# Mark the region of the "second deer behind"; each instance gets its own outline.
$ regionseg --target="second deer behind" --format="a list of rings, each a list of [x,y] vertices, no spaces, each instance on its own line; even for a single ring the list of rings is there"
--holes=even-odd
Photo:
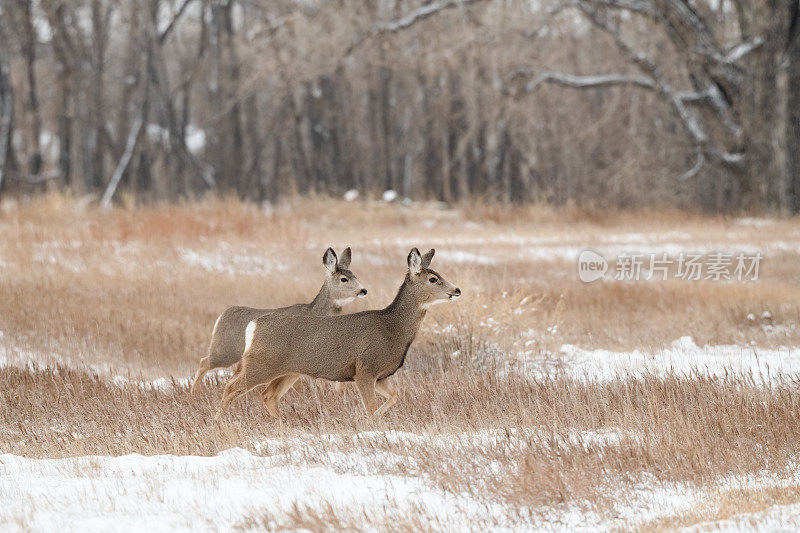
[[[268,385],[263,395],[269,412],[275,417],[279,416],[277,400],[303,375],[339,382],[355,381],[369,415],[380,415],[396,402],[397,394],[389,379],[403,366],[409,348],[415,337],[428,308],[435,304],[455,300],[461,296],[461,290],[443,278],[441,274],[429,268],[434,249],[422,256],[415,247],[407,257],[408,272],[392,303],[383,309],[338,316],[292,316],[268,314],[248,323],[246,335],[246,346],[241,365],[226,386],[220,406],[220,412],[236,398],[259,385]],[[377,406],[376,391],[387,399],[381,406]]]
[[[340,313],[342,306],[358,298],[366,297],[367,291],[349,269],[351,258],[351,250],[348,246],[339,259],[332,248],[328,248],[323,256],[323,264],[328,274],[318,294],[311,303],[304,303],[278,309],[262,309],[240,306],[229,307],[218,317],[213,330],[207,356],[202,358],[192,386],[192,393],[207,371],[212,369],[230,366],[241,359],[245,346],[245,331],[248,323],[267,313],[282,313],[294,315],[334,315]]]

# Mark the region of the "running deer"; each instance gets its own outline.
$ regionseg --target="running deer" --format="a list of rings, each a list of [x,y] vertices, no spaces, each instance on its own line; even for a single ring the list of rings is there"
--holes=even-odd
[[[397,402],[397,392],[388,380],[403,366],[409,348],[415,337],[428,308],[435,304],[460,298],[461,291],[429,267],[434,249],[421,256],[415,247],[407,257],[408,272],[393,302],[387,308],[339,316],[322,317],[265,315],[247,324],[245,352],[241,364],[226,386],[220,405],[220,412],[239,396],[260,385],[268,385],[263,395],[269,413],[275,418],[279,418],[278,401],[302,375],[339,382],[355,381],[368,415],[379,416]],[[378,409],[375,390],[387,399]]]
[[[323,264],[328,274],[319,292],[311,303],[295,305],[277,309],[257,309],[240,306],[230,307],[219,316],[214,326],[207,356],[202,358],[191,388],[192,394],[205,374],[212,369],[230,366],[241,359],[245,346],[245,333],[248,323],[267,313],[277,313],[293,315],[334,315],[340,313],[342,306],[358,298],[367,296],[367,291],[349,269],[351,258],[351,250],[348,246],[338,260],[333,248],[328,248],[323,256]]]

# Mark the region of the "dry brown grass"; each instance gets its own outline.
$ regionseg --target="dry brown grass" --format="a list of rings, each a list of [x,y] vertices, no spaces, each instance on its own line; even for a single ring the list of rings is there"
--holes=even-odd
[[[649,377],[591,384],[562,379],[532,380],[503,366],[520,351],[530,360],[553,357],[562,342],[590,348],[654,349],[689,334],[700,344],[754,343],[759,346],[800,345],[800,246],[796,220],[772,221],[766,230],[727,219],[665,212],[623,213],[475,205],[463,210],[303,201],[268,212],[233,201],[210,201],[194,205],[96,211],[55,195],[21,206],[4,204],[0,213],[0,332],[0,345],[11,366],[0,368],[0,451],[34,457],[168,453],[210,455],[238,445],[255,451],[264,436],[288,443],[304,435],[337,435],[344,438],[317,442],[305,462],[325,461],[319,450],[351,452],[360,445],[349,437],[371,430],[457,435],[495,428],[514,428],[491,442],[469,442],[444,450],[434,441],[371,441],[360,449],[409,457],[414,468],[397,463],[376,467],[376,473],[423,475],[447,492],[476,495],[521,510],[582,502],[603,511],[608,488],[647,474],[662,482],[710,483],[719,476],[783,470],[800,452],[800,397],[794,382],[763,387],[745,378]],[[460,302],[432,310],[399,378],[400,402],[379,421],[366,420],[354,389],[338,394],[326,383],[304,384],[282,401],[283,422],[270,421],[256,394],[238,404],[217,423],[213,418],[223,379],[219,376],[192,398],[181,379],[191,375],[204,352],[216,315],[231,303],[273,307],[311,299],[322,281],[321,255],[326,245],[354,247],[353,270],[370,290],[370,298],[349,310],[385,306],[401,280],[408,247],[437,247],[433,266],[466,291]],[[645,235],[650,248],[671,244],[727,247],[758,246],[766,250],[760,283],[656,282],[581,284],[573,262],[558,255],[557,246],[581,246],[620,236],[623,249],[637,250],[632,234]],[[319,508],[298,508],[284,526],[318,530],[325,523],[351,528],[357,514],[320,513]],[[666,528],[730,515],[736,508],[723,502],[680,517],[645,524],[646,528]],[[404,517],[403,527],[416,530],[422,515],[401,507],[365,523],[380,529],[395,524],[392,512]],[[240,526],[278,525],[282,519],[255,510]],[[177,380],[171,386],[146,390],[135,381],[166,377]],[[585,432],[608,432],[625,438],[583,441]],[[112,382],[113,375],[132,379],[125,387]],[[26,358],[45,365],[20,368]],[[796,491],[773,500],[796,501]],[[749,320],[767,309],[773,318]]]
[[[465,289],[465,296],[457,306],[436,310],[426,324],[464,323],[482,338],[505,345],[523,330],[543,331],[554,324],[556,305],[563,300],[557,341],[612,348],[658,347],[686,334],[701,343],[798,344],[800,329],[788,329],[778,338],[764,335],[760,324],[747,321],[748,313],[772,312],[771,324],[800,324],[800,290],[795,253],[772,253],[763,260],[761,283],[673,282],[581,284],[576,278],[574,262],[547,255],[552,246],[580,246],[618,235],[655,233],[654,242],[674,243],[676,233],[686,242],[733,247],[764,243],[764,229],[737,225],[730,220],[692,217],[690,227],[672,211],[638,216],[627,214],[560,214],[549,208],[514,208],[506,219],[491,206],[449,212],[430,208],[406,209],[390,206],[310,202],[274,210],[270,215],[232,201],[104,212],[83,209],[56,195],[16,208],[4,208],[0,219],[4,240],[0,245],[0,259],[4,264],[0,287],[4,295],[0,323],[9,344],[37,351],[54,352],[94,364],[119,363],[140,375],[188,374],[204,350],[215,316],[229,304],[277,306],[310,300],[321,282],[320,255],[326,244],[354,246],[353,269],[371,291],[369,299],[351,310],[383,305],[391,299],[402,275],[405,255],[410,245],[435,246],[441,253],[434,266]],[[795,221],[780,221],[769,227],[769,242],[787,242],[798,250]],[[493,260],[497,264],[447,261],[447,253],[467,253]],[[187,253],[221,264],[222,271],[206,271],[198,263],[181,259]],[[500,324],[494,329],[479,326],[490,317]],[[519,307],[524,299],[537,305]]]
[[[0,449],[6,452],[39,457],[125,454],[134,451],[147,454],[211,455],[238,445],[258,452],[262,439],[283,440],[288,450],[297,445],[293,439],[306,435],[340,435],[339,439],[319,441],[300,451],[304,463],[325,465],[327,453],[387,452],[413,461],[379,465],[374,473],[406,476],[422,472],[447,492],[491,499],[521,509],[587,500],[602,508],[606,492],[616,484],[648,472],[661,482],[708,482],[721,475],[781,471],[800,451],[800,396],[794,384],[764,389],[740,379],[649,378],[596,384],[562,380],[531,381],[518,376],[501,377],[477,372],[423,372],[411,370],[399,382],[402,392],[399,405],[378,422],[365,418],[354,390],[337,395],[332,387],[304,385],[286,399],[283,422],[271,420],[256,397],[236,405],[218,423],[213,419],[222,382],[193,397],[183,385],[163,390],[142,390],[139,386],[118,387],[100,378],[65,369],[36,371],[10,368],[2,372],[0,387],[2,400]],[[367,431],[386,430],[455,435],[457,445],[443,445],[439,441],[371,440],[362,446],[350,437]],[[464,438],[478,429],[503,428],[490,440]]]

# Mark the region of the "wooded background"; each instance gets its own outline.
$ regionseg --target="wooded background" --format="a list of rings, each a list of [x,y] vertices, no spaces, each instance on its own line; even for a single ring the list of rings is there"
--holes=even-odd
[[[800,209],[800,34],[797,0],[443,0],[428,2],[417,0],[0,0],[0,196],[23,196],[56,189],[89,196],[105,206],[126,196],[144,202],[198,197],[209,192],[274,203],[284,195],[313,193],[338,196],[353,188],[368,198],[390,188],[414,200],[576,203],[590,206],[637,207],[664,205],[710,210],[797,213]]]

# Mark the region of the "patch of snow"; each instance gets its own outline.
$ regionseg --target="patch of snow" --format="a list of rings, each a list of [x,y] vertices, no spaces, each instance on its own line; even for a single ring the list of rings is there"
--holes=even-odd
[[[343,196],[344,200],[348,202],[352,202],[358,199],[359,195],[359,191],[356,189],[351,189],[347,191],[346,191]]]
[[[702,504],[713,504],[715,497],[722,491],[737,491],[785,487],[800,484],[800,470],[792,464],[785,473],[763,472],[746,475],[732,475],[721,477],[706,485],[698,487],[687,483],[659,483],[652,474],[646,473],[631,486],[611,485],[602,491],[613,498],[612,509],[609,515],[602,515],[582,503],[570,504],[565,507],[551,507],[540,513],[545,520],[558,524],[556,529],[589,531],[622,529],[636,530],[655,520],[682,515]],[[738,520],[699,524],[683,530],[696,531],[722,530],[727,531],[774,531],[779,516],[787,524],[800,524],[800,503],[769,511],[740,515]]]
[[[780,325],[763,324],[760,329],[769,337],[785,337],[791,335],[794,330],[796,330],[796,325],[790,325],[778,324]]]
[[[211,272],[217,272],[234,275],[238,274],[254,276],[262,276],[272,272],[284,272],[289,270],[288,265],[277,262],[265,256],[238,252],[234,252],[230,245],[222,242],[217,248],[210,251],[199,251],[183,248],[179,249],[179,253],[182,260],[189,264],[198,266],[204,270]]]
[[[492,265],[497,263],[497,260],[493,257],[485,255],[480,255],[468,252],[456,250],[437,250],[437,260],[446,261],[456,263],[470,263],[484,265]]]
[[[461,529],[482,523],[488,518],[509,528],[508,509],[503,505],[475,500],[471,495],[447,492],[422,478],[347,472],[332,467],[286,464],[282,457],[260,457],[238,448],[225,451],[213,457],[179,456],[166,455],[147,457],[136,454],[117,457],[93,456],[62,459],[30,459],[9,454],[0,455],[0,529],[19,528],[42,531],[114,531],[123,524],[127,530],[169,531],[230,530],[248,516],[260,512],[284,520],[296,507],[309,507],[324,513],[328,506],[341,513],[354,509],[360,514],[378,514],[390,503],[402,509],[419,508],[427,518]],[[359,457],[355,454],[351,459],[358,462]]]
[[[206,146],[206,135],[205,131],[191,124],[187,126],[185,137],[186,145],[190,152],[197,153],[201,151]]]
[[[151,390],[166,391],[174,387],[188,388],[193,381],[193,376],[179,377],[162,377],[150,380],[145,380],[133,378],[119,374],[119,370],[109,363],[99,364],[91,364],[52,352],[48,353],[24,349],[16,346],[0,345],[0,369],[10,367],[24,369],[31,372],[50,370],[55,371],[59,368],[63,368],[106,379],[112,384],[119,387],[137,387],[143,390]],[[233,368],[217,368],[205,374],[204,381],[227,377],[231,374]]]
[[[532,371],[534,375],[551,377],[555,376],[590,381],[610,381],[618,378],[639,377],[646,374],[665,375],[669,374],[690,377],[698,374],[719,377],[730,375],[748,375],[757,383],[766,384],[775,381],[800,378],[800,348],[788,347],[765,349],[749,346],[729,345],[697,346],[691,337],[684,336],[672,343],[669,347],[652,352],[636,350],[629,352],[617,352],[603,349],[587,350],[568,344],[562,345],[559,351],[557,369],[538,368]]]
[[[319,444],[320,440],[330,444],[349,447],[351,445],[373,449],[385,444],[395,445],[407,449],[414,445],[423,445],[443,451],[476,447],[483,449],[499,445],[522,449],[532,439],[557,447],[570,445],[585,446],[605,446],[616,445],[627,439],[638,440],[638,435],[624,433],[617,428],[607,428],[593,431],[573,429],[565,434],[555,434],[542,427],[524,428],[479,429],[472,432],[466,432],[435,434],[420,434],[396,430],[360,432],[354,435],[330,434],[319,435],[307,434],[288,439],[267,439],[252,444],[258,453],[273,455],[291,448],[301,451]]]
[[[83,531],[103,531],[120,527],[157,531],[228,530],[242,524],[247,516],[267,515],[272,528],[278,528],[299,506],[323,513],[329,508],[342,517],[352,513],[385,518],[394,510],[417,509],[429,524],[447,524],[448,529],[539,529],[551,531],[587,531],[637,528],[657,519],[683,515],[699,504],[713,504],[719,492],[788,487],[800,483],[800,470],[790,464],[784,473],[767,472],[725,476],[703,485],[660,482],[648,472],[626,482],[612,481],[598,490],[610,499],[610,512],[599,512],[589,502],[575,501],[560,505],[519,508],[482,496],[480,491],[445,490],[421,474],[414,457],[402,452],[416,445],[441,450],[499,448],[524,451],[530,439],[539,439],[548,445],[616,446],[629,437],[616,430],[579,431],[556,437],[539,428],[502,428],[452,434],[418,434],[399,431],[372,431],[355,434],[303,435],[294,438],[266,440],[254,446],[261,456],[236,447],[212,457],[131,454],[119,457],[93,456],[59,459],[31,459],[10,454],[0,455],[0,529]],[[721,527],[728,530],[771,529],[780,525],[800,524],[800,503],[737,516],[721,522],[699,524],[692,529],[700,531]],[[485,465],[489,473],[500,474],[507,466],[489,461]],[[52,431],[63,432],[64,428],[53,426]]]
[[[771,219],[748,217],[744,217],[736,220],[735,222],[737,225],[753,227],[760,228],[772,226],[775,224],[775,220]]]
[[[761,511],[737,514],[730,518],[722,520],[705,522],[681,529],[686,533],[714,531],[719,532],[755,532],[796,531],[800,530],[800,503],[784,505],[773,505]]]
[[[555,235],[541,236],[506,234],[478,236],[468,234],[434,238],[422,235],[416,236],[374,239],[364,244],[404,248],[424,242],[428,246],[456,248],[465,247],[493,246],[493,258],[498,262],[502,260],[569,261],[576,261],[581,252],[589,248],[611,261],[623,254],[643,254],[646,260],[654,253],[657,258],[665,254],[671,258],[690,253],[707,255],[718,252],[753,255],[759,253],[766,255],[771,252],[800,253],[800,241],[786,241],[760,242],[756,245],[737,237],[729,241],[719,241],[699,242],[691,240],[689,235],[678,232],[666,232],[659,234],[634,234],[612,235],[589,240],[585,238],[578,240],[571,237]],[[503,250],[502,245],[519,249],[509,251]],[[323,243],[313,243],[313,247],[319,247]]]
[[[146,135],[149,140],[154,143],[159,143],[166,144],[169,140],[170,135],[168,130],[158,124],[152,123],[147,124],[145,129]]]
[[[399,194],[395,191],[390,189],[391,190],[387,190],[382,193],[382,199],[383,201],[388,203],[392,202],[396,200]]]

